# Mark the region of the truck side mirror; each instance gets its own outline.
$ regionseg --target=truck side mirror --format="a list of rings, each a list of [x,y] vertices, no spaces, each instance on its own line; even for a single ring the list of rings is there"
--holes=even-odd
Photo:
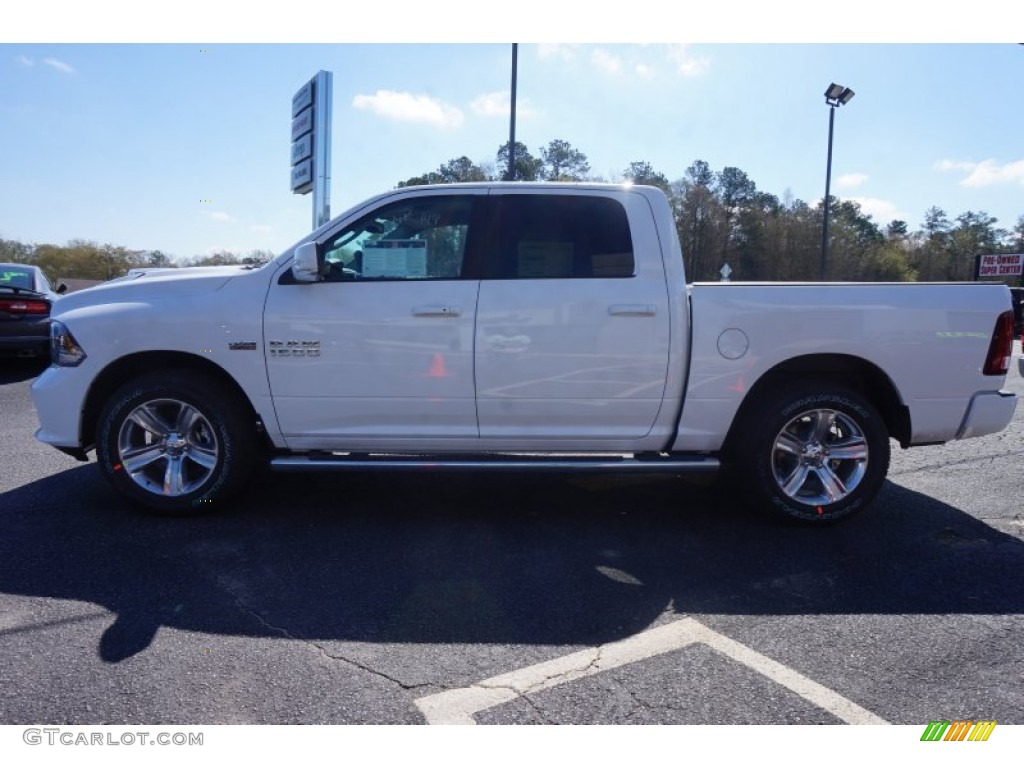
[[[300,244],[295,250],[293,259],[292,272],[295,281],[306,283],[317,282],[319,278],[319,262],[317,245],[314,241]]]

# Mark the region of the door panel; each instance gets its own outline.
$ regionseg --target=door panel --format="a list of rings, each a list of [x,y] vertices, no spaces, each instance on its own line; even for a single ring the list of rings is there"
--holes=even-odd
[[[478,433],[475,408],[472,352],[478,281],[331,283],[275,286],[268,298],[265,325],[270,383],[282,432],[292,447],[353,447],[363,438],[400,438],[476,437]],[[275,354],[272,342],[320,342],[317,355],[303,354]],[[458,313],[421,314],[422,305],[459,308]]]
[[[270,289],[265,314],[265,335],[270,386],[282,432],[292,449],[429,448],[453,439],[477,439],[473,352],[478,285],[474,239],[485,195],[478,191],[443,194],[416,192],[397,195],[384,204],[328,233],[317,245],[325,265],[323,282],[296,285],[287,272]]]
[[[544,440],[548,449],[600,448],[602,443],[641,438],[650,432],[662,406],[668,369],[670,322],[665,278],[650,209],[643,197],[623,193],[618,201],[603,196],[595,206],[582,195],[567,196],[570,204],[562,207],[554,197],[509,194],[499,197],[500,225],[490,256],[490,279],[482,280],[478,308],[476,370],[480,435],[485,441],[527,437]],[[626,228],[627,216],[634,235]]]

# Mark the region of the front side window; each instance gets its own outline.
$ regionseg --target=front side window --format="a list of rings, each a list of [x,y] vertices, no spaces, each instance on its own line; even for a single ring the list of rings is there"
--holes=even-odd
[[[497,270],[496,278],[503,279],[587,278],[612,278],[633,277],[635,270],[633,248],[626,211],[618,201],[604,197],[577,195],[516,195],[504,195],[500,202],[500,227]]]
[[[436,196],[411,198],[379,208],[332,237],[325,245],[325,259],[329,272],[326,279],[332,281],[447,279],[459,279],[463,273],[474,197],[470,196]]]

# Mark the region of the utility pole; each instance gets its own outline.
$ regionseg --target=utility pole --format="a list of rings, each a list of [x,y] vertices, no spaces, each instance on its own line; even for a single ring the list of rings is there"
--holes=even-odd
[[[517,69],[517,44],[512,44],[512,53],[511,87],[510,106],[510,127],[508,159],[508,169],[506,175],[506,181],[515,181],[516,175],[515,140],[516,111]]]

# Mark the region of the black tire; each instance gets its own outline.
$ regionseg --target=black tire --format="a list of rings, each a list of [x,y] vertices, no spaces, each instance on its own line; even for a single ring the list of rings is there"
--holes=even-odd
[[[191,517],[209,512],[241,489],[253,469],[257,454],[257,437],[253,415],[224,385],[197,371],[174,370],[148,373],[129,381],[112,395],[100,415],[97,433],[97,458],[104,476],[124,496],[160,514]]]
[[[795,522],[818,525],[833,523],[849,517],[868,506],[880,489],[887,473],[890,459],[890,444],[886,425],[874,406],[859,392],[827,380],[814,380],[806,382],[789,382],[774,388],[756,403],[756,408],[743,423],[734,448],[736,469],[757,503],[773,514]]]

